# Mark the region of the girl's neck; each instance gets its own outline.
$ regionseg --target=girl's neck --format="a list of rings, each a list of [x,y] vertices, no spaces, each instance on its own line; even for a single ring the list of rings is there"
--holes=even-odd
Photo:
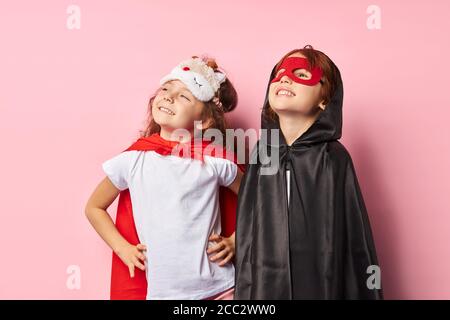
[[[169,129],[170,128],[161,127],[160,133],[159,134],[161,137],[162,138],[169,141],[174,141],[182,143],[189,142],[191,138],[193,133],[191,131],[189,137],[183,137],[179,135],[176,135],[172,136],[172,135],[175,130]]]
[[[278,114],[279,118],[280,128],[285,139],[287,144],[289,147],[293,143],[307,131],[316,120],[320,113],[319,111],[314,115],[310,116],[306,116],[301,114],[297,114],[293,116],[292,114],[285,115],[283,114]]]

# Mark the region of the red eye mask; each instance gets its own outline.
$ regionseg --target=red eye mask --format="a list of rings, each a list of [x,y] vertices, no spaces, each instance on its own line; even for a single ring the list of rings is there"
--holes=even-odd
[[[292,80],[298,83],[309,86],[313,86],[322,81],[321,80],[322,74],[322,70],[320,67],[316,67],[310,70],[308,61],[306,58],[294,57],[287,57],[282,63],[277,70],[278,71],[283,69],[285,70],[277,75],[270,83],[278,82],[285,75],[289,77]],[[308,70],[311,74],[311,79],[306,79],[301,78],[293,72],[298,69],[303,69]]]

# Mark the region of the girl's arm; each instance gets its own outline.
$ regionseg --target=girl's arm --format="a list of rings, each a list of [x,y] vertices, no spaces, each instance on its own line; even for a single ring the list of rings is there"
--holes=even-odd
[[[231,236],[227,238],[221,236],[217,234],[212,234],[209,238],[210,241],[214,241],[218,243],[207,250],[208,254],[216,253],[215,255],[210,257],[210,260],[214,262],[220,259],[219,266],[223,266],[233,259],[235,254],[235,231]],[[232,184],[227,187],[237,194],[238,194],[239,189],[243,175],[242,171],[238,168],[237,174],[235,179]]]
[[[113,202],[121,191],[115,187],[109,179],[108,177],[105,177],[96,188],[90,197],[85,208],[85,214],[89,221],[100,236],[121,259],[129,268],[130,276],[134,278],[134,268],[135,266],[145,271],[145,267],[139,260],[145,261],[145,255],[141,252],[145,250],[145,246],[139,244],[136,246],[131,245],[118,231],[112,219],[106,210]]]
[[[239,189],[243,175],[242,171],[238,168],[237,170],[237,174],[235,179],[232,184],[227,187],[234,192],[236,194],[238,194]]]

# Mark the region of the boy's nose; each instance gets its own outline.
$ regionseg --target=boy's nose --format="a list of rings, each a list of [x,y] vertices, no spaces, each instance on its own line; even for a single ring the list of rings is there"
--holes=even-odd
[[[290,83],[292,82],[291,78],[286,75],[285,75],[280,79],[280,83],[286,82],[284,83]]]

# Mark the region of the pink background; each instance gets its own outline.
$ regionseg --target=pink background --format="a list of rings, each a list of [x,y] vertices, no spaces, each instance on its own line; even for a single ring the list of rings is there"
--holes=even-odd
[[[240,104],[230,118],[234,127],[259,128],[259,116],[268,77],[274,63],[288,50],[310,44],[329,54],[341,69],[345,88],[344,133],[342,141],[352,154],[370,215],[380,261],[386,299],[450,299],[450,201],[449,94],[448,83],[450,47],[448,40],[450,5],[448,1],[298,1],[94,1],[1,1],[0,6],[0,138],[3,151],[1,156],[0,299],[105,299],[109,298],[110,251],[91,227],[84,215],[84,204],[96,185],[103,177],[101,163],[119,152],[137,137],[145,119],[147,99],[157,87],[158,80],[178,62],[194,54],[210,53],[227,70],[240,95]],[[66,9],[72,3],[81,8],[81,30],[68,30]],[[381,7],[381,30],[368,30],[366,8],[372,4]],[[81,271],[81,289],[72,290],[66,287],[69,265],[78,265]]]

